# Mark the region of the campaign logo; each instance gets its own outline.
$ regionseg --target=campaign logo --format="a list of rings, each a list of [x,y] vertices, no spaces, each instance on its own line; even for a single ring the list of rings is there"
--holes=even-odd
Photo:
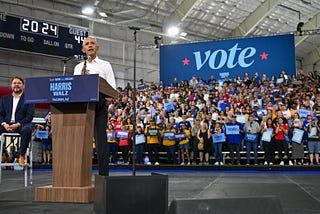
[[[216,79],[224,79],[225,77],[234,78],[238,76],[243,77],[244,72],[248,72],[252,78],[255,72],[267,74],[270,78],[273,74],[276,78],[283,69],[288,74],[293,74],[296,72],[295,61],[294,35],[281,35],[279,36],[271,36],[251,38],[216,41],[185,44],[173,45],[165,45],[160,47],[160,79],[166,84],[171,83],[175,77],[178,81],[185,80],[189,80],[194,75],[207,80],[212,73]]]

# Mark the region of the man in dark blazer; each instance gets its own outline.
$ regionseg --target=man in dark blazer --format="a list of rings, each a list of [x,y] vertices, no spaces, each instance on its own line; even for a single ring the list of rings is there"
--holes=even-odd
[[[35,108],[33,104],[24,104],[24,80],[20,77],[16,76],[12,78],[11,84],[12,94],[7,95],[2,97],[0,104],[0,121],[1,125],[0,130],[0,134],[7,132],[12,132],[19,133],[21,136],[20,154],[19,159],[19,163],[22,167],[26,165],[25,158],[25,154],[31,139],[32,131],[32,125],[31,123],[35,113]]]

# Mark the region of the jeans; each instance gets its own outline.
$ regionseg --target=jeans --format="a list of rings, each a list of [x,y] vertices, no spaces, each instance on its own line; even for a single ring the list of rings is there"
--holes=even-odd
[[[222,149],[223,143],[213,143],[214,151],[214,155],[217,163],[218,162],[223,162],[222,151]]]
[[[158,162],[158,156],[159,148],[159,144],[157,143],[153,143],[155,144],[147,144],[148,149],[148,153],[150,162],[154,164],[156,162]]]
[[[108,143],[108,147],[109,155],[110,155],[108,158],[110,158],[111,155],[110,163],[111,162],[112,163],[116,163],[117,159],[117,147],[118,147],[117,143]]]
[[[143,164],[144,160],[143,159],[143,152],[145,144],[146,143],[141,143],[143,144],[137,144],[135,150],[136,148],[136,163],[139,164]]]
[[[175,155],[175,145],[171,146],[165,146],[167,154],[168,159],[168,163],[170,163],[175,164],[176,160]]]
[[[240,164],[240,145],[238,144],[229,144],[230,154],[231,160],[231,164],[234,164],[234,150],[236,153],[236,158],[237,160],[236,164]]]
[[[250,162],[250,155],[251,147],[253,148],[254,154],[254,163],[257,164],[258,162],[257,147],[257,142],[253,142],[245,141],[246,142],[246,146],[247,152],[246,151],[247,164],[251,163]]]

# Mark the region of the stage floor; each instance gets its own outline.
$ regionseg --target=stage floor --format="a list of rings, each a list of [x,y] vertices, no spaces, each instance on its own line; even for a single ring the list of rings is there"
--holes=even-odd
[[[280,198],[281,205],[285,214],[320,214],[320,171],[261,171],[252,169],[250,170],[208,170],[204,171],[186,170],[138,170],[136,175],[149,175],[152,171],[169,175],[169,204],[174,199],[208,199],[244,197],[276,196]],[[93,204],[57,203],[34,202],[34,187],[51,184],[51,170],[33,170],[33,185],[24,188],[24,176],[22,171],[8,171],[4,170],[2,176],[2,182],[0,185],[0,213],[11,214],[36,214],[40,213],[51,214],[61,214],[65,213],[72,214],[93,214]],[[110,176],[121,175],[126,175],[131,176],[131,172],[127,170],[111,170]]]

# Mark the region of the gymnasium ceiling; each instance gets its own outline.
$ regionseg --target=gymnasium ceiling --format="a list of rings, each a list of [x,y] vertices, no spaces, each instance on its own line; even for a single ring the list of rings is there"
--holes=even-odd
[[[320,60],[320,0],[85,0],[51,0],[52,3],[71,5],[79,8],[79,15],[82,6],[86,4],[90,4],[94,6],[96,12],[94,16],[96,20],[103,19],[108,24],[123,26],[132,26],[139,27],[143,31],[151,33],[155,35],[161,35],[166,38],[165,34],[166,28],[173,24],[178,25],[182,32],[188,33],[186,36],[173,39],[168,39],[163,41],[187,42],[211,40],[268,35],[272,35],[289,33],[295,33],[296,51],[297,59],[303,59],[315,54]],[[99,17],[98,12],[104,12],[109,16],[105,18]],[[297,33],[297,26],[301,22],[304,24]],[[35,0],[31,3],[35,4]]]

